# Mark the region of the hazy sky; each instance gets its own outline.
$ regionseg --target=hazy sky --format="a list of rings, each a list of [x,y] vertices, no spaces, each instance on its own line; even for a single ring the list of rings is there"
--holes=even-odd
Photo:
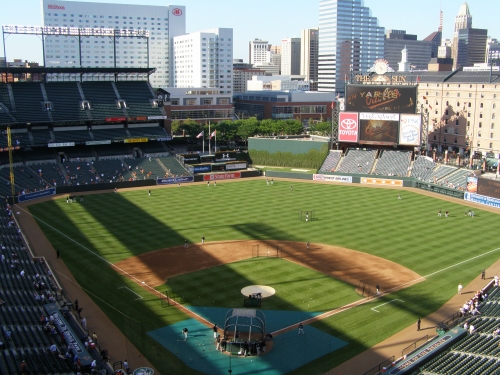
[[[319,0],[178,0],[171,3],[173,5],[186,5],[187,32],[194,32],[216,27],[234,28],[234,58],[241,58],[248,62],[248,42],[256,38],[267,40],[273,44],[280,44],[283,37],[299,37],[302,29],[318,27]],[[439,24],[439,11],[443,9],[444,15],[443,35],[448,39],[452,37],[455,17],[463,0],[365,0],[364,4],[372,10],[372,16],[377,17],[380,25],[388,29],[406,30],[409,34],[416,34],[420,40],[437,29]],[[26,25],[35,26],[42,25],[41,5],[39,0],[1,0],[0,25]],[[473,21],[473,27],[488,29],[488,35],[495,38],[500,38],[500,22],[498,18],[500,7],[498,0],[470,0],[468,2]],[[9,61],[15,58],[32,61],[42,62],[41,41],[35,36],[9,35],[6,40],[6,53]],[[102,2],[127,4],[168,5],[168,2],[157,0],[108,0]],[[4,55],[2,37],[0,55]]]

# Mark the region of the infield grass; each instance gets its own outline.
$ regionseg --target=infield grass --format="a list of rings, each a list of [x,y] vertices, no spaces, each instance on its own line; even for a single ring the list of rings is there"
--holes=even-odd
[[[493,252],[452,268],[446,268],[499,247],[495,229],[500,223],[500,215],[476,209],[474,218],[464,216],[465,206],[407,191],[274,180],[274,186],[266,185],[265,179],[217,184],[208,188],[205,184],[155,189],[149,198],[147,190],[91,195],[86,196],[84,203],[67,204],[65,197],[30,206],[31,213],[40,220],[40,225],[77,280],[116,324],[159,370],[166,373],[195,373],[172,354],[161,348],[146,335],[148,331],[186,319],[184,314],[173,308],[162,308],[158,298],[117,273],[103,259],[111,263],[150,251],[182,244],[186,240],[197,243],[203,235],[207,241],[266,239],[322,243],[363,251],[401,264],[423,276],[435,273],[423,282],[373,302],[317,322],[313,326],[349,342],[346,347],[306,365],[308,374],[321,373],[383,340],[439,308],[456,293],[456,286],[461,282],[465,285],[498,258],[498,252]],[[238,274],[245,286],[261,279],[242,262],[221,267]],[[215,282],[209,273],[200,277],[198,272],[180,277],[183,283],[191,283],[188,291],[198,287]],[[405,304],[393,304],[382,313],[374,313],[370,308],[397,298],[403,300]],[[306,223],[298,219],[298,210],[315,212],[316,220]],[[292,277],[297,286],[310,284],[312,280],[301,281],[285,272],[281,277]],[[126,286],[145,298],[137,301],[121,286]],[[327,309],[337,303],[325,300],[314,309]],[[439,209],[450,212],[450,218],[436,217]],[[300,300],[286,299],[297,309],[301,309]],[[318,287],[332,281],[319,278]],[[226,297],[230,300],[236,291],[230,290]],[[303,367],[295,373],[304,373]],[[403,200],[396,199],[399,192]]]

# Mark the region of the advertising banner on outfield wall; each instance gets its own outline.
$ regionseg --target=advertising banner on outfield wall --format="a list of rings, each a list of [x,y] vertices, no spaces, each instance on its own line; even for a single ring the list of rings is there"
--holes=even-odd
[[[207,181],[223,180],[230,179],[234,179],[241,178],[241,173],[239,172],[233,172],[235,173],[230,173],[212,174],[208,174],[203,176],[204,180]]]
[[[43,190],[31,193],[23,194],[22,194],[18,196],[18,200],[19,202],[23,202],[35,199],[37,199],[49,196],[54,195],[56,194],[56,190],[55,188],[51,188],[49,189]]]
[[[193,172],[196,173],[207,173],[212,171],[211,166],[212,165],[193,165]]]
[[[421,140],[421,115],[405,114],[401,114],[400,117],[399,140],[399,145],[420,146]]]
[[[485,196],[468,192],[464,192],[464,200],[489,206],[497,208],[500,208],[500,199]]]
[[[338,141],[341,142],[351,142],[358,143],[359,124],[358,117],[358,113],[352,112],[339,112],[339,118]]]
[[[396,145],[398,141],[397,135],[399,124],[399,114],[383,113],[360,113],[359,116],[360,120],[359,142],[361,144],[386,145]]]
[[[247,169],[247,162],[242,162],[238,163],[229,163],[225,165],[225,169],[228,170],[236,170]]]
[[[352,183],[352,176],[347,176],[331,175],[317,174],[313,174],[313,180],[316,181],[337,182],[348,183]]]
[[[194,180],[194,178],[190,176],[185,176],[183,177],[179,177],[163,178],[157,179],[157,183],[158,185],[169,184],[176,184],[180,183],[193,182]]]
[[[361,178],[360,184],[369,184],[380,185],[391,186],[402,187],[403,185],[403,180],[384,179],[382,178]]]

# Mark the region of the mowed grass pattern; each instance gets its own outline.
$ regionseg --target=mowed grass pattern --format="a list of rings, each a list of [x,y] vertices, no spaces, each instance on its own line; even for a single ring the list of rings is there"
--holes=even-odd
[[[173,290],[186,304],[198,306],[237,308],[241,307],[244,296],[241,293],[241,289],[249,285],[265,285],[275,288],[276,294],[265,299],[261,309],[268,310],[328,311],[358,300],[359,298],[355,291],[355,287],[318,272],[278,258],[267,258],[259,257],[199,271],[193,273],[172,278],[164,285],[156,289],[161,290]]]
[[[465,207],[458,200],[453,203],[406,191],[284,181],[275,180],[274,186],[267,186],[264,180],[220,183],[209,188],[205,184],[153,189],[150,197],[145,190],[85,196],[85,203],[66,204],[65,197],[29,207],[32,213],[53,227],[41,226],[55,247],[60,249],[62,257],[80,284],[88,290],[99,305],[146,355],[160,369],[193,373],[171,353],[153,353],[148,338],[139,337],[142,332],[175,323],[186,317],[175,309],[162,309],[158,299],[110,269],[109,265],[92,254],[97,254],[112,263],[150,251],[182,244],[186,240],[198,243],[202,235],[209,241],[257,239],[266,239],[322,243],[345,247],[373,254],[401,264],[424,276],[497,248],[498,242],[494,231],[484,229],[497,227],[500,217],[493,213],[475,209],[476,218],[464,216]],[[334,358],[321,358],[308,366],[308,373],[320,373],[384,339],[438,308],[453,295],[459,282],[466,284],[482,270],[498,259],[498,253],[494,252],[432,276],[425,281],[371,304],[357,308],[314,324],[319,328],[350,343],[336,353]],[[375,314],[370,308],[393,298],[400,298],[405,304],[388,309],[386,314]],[[227,271],[253,283],[252,269],[233,269],[228,264]],[[117,289],[124,285],[144,296],[144,300],[136,301]],[[298,210],[315,212],[316,220],[307,223],[299,220]],[[197,289],[213,282],[213,277],[201,276],[191,287]],[[131,331],[128,317],[141,321],[141,327]],[[451,211],[450,218],[437,217],[438,209]],[[402,201],[396,198],[401,191]]]

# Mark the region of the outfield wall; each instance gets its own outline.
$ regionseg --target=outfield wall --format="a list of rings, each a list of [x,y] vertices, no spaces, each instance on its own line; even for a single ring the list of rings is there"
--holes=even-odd
[[[313,141],[309,139],[286,139],[262,138],[250,137],[248,140],[248,150],[261,151],[267,151],[271,154],[279,152],[289,152],[293,154],[306,154],[312,149],[320,151],[322,146],[329,144],[327,142]]]

